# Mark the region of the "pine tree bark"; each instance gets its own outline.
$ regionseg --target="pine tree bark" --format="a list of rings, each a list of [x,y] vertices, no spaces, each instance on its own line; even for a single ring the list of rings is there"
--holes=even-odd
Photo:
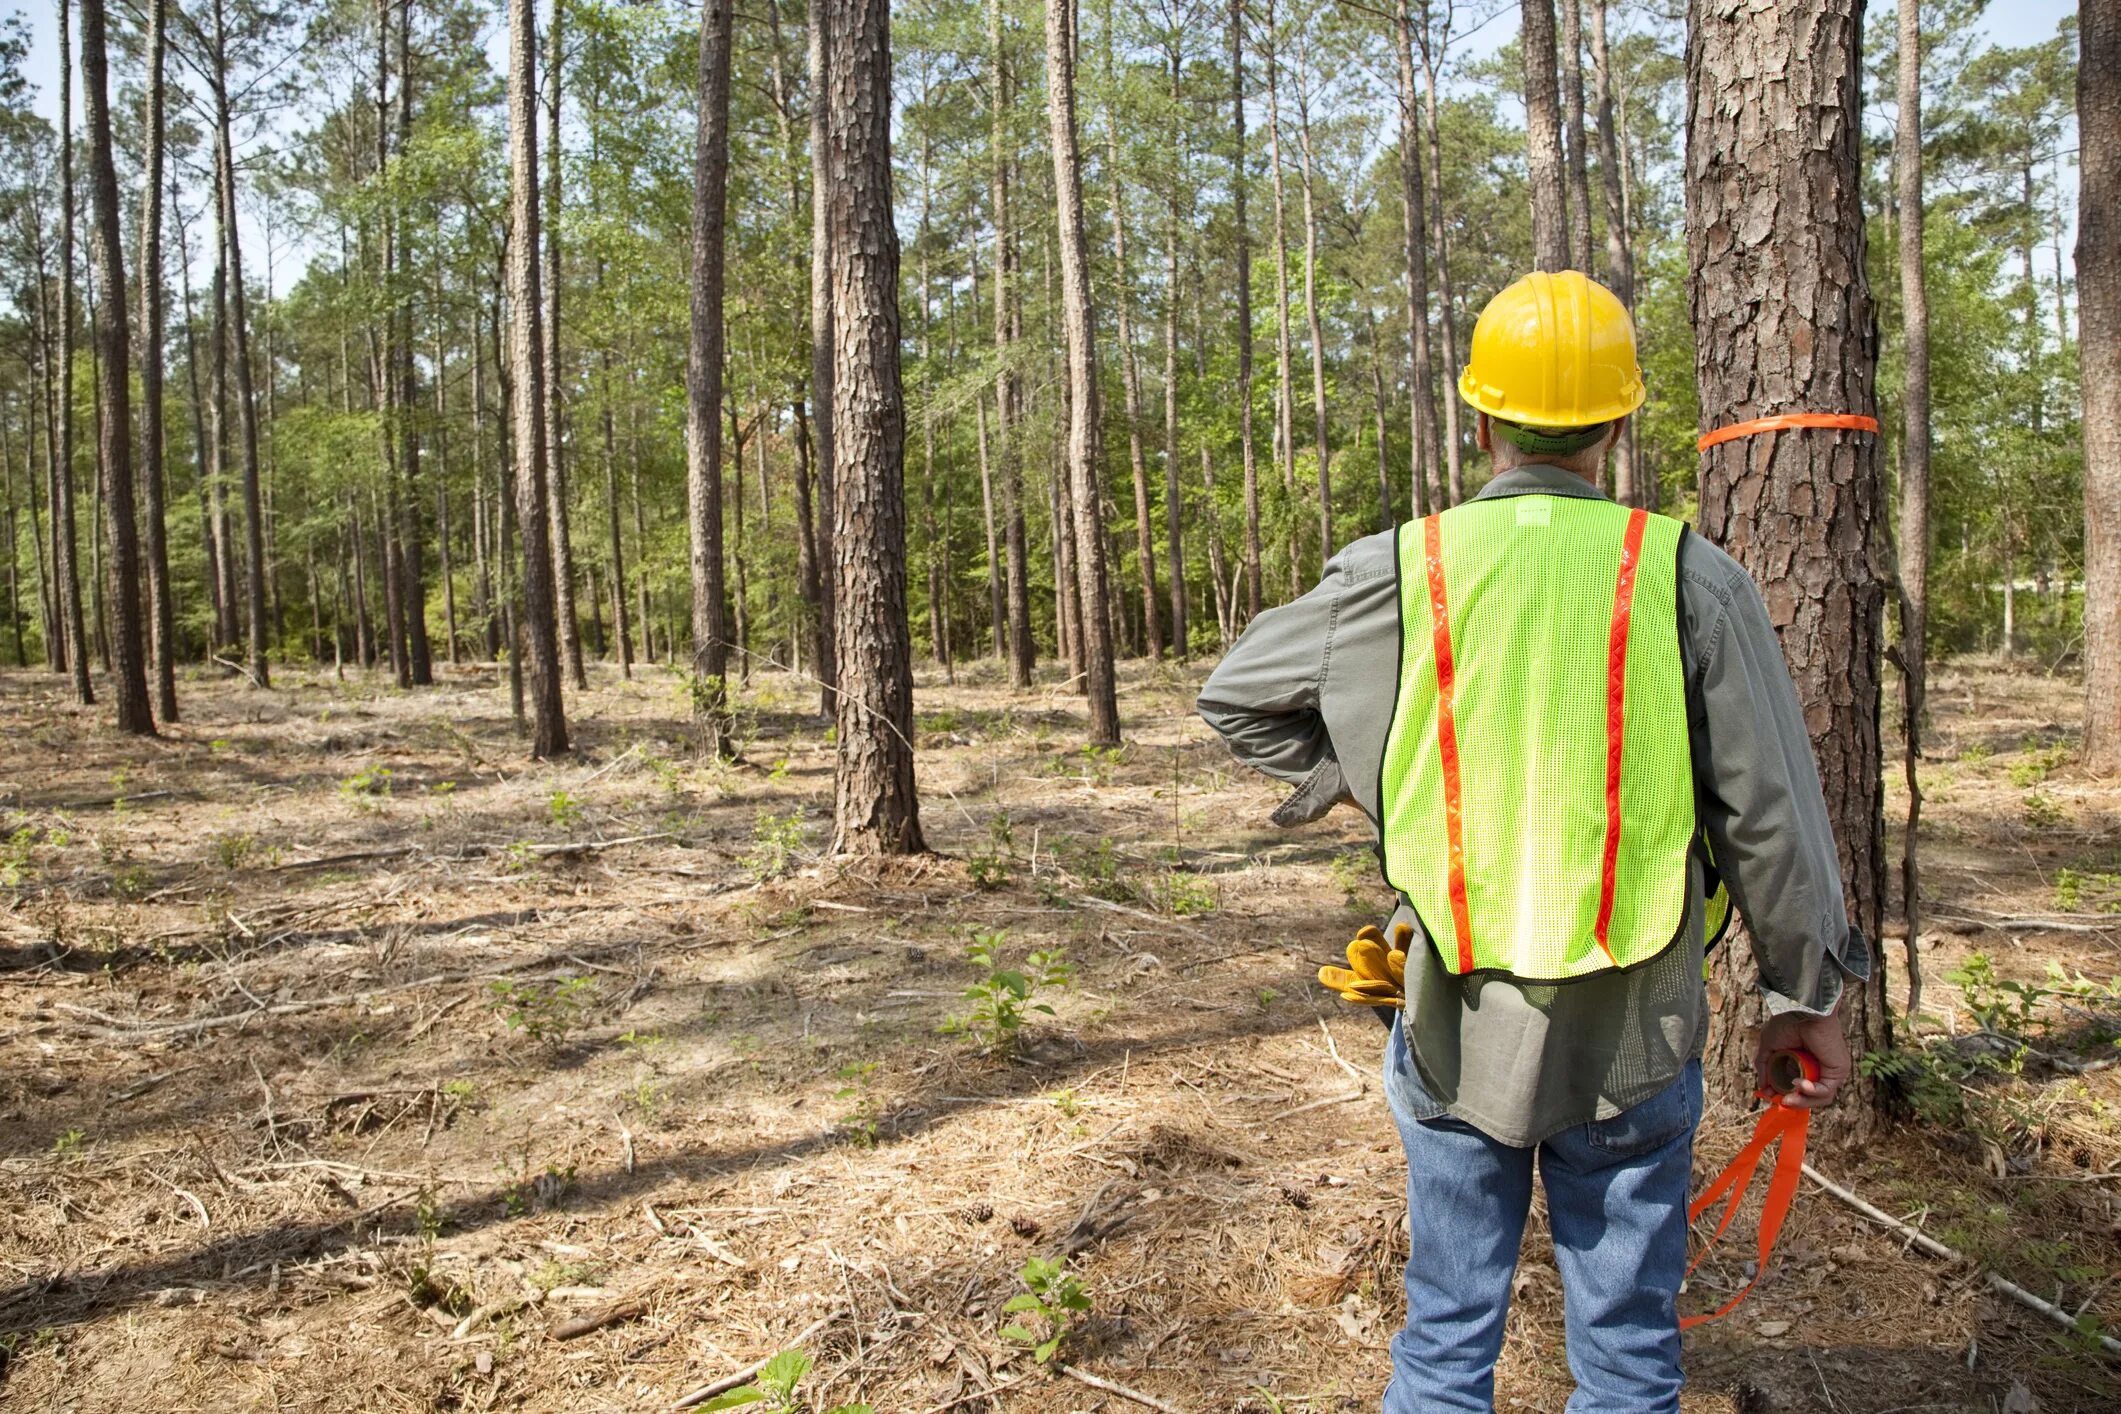
[[[1531,207],[1535,268],[1544,272],[1568,269],[1570,256],[1566,184],[1559,106],[1554,0],[1523,0],[1521,37],[1528,159],[1529,194]]]
[[[1182,141],[1174,165],[1166,206],[1165,377],[1164,398],[1165,526],[1170,602],[1170,630],[1177,657],[1184,662],[1190,638],[1188,600],[1183,547],[1184,519],[1180,449],[1178,329],[1180,306],[1181,201],[1188,178],[1188,153]],[[1182,111],[1183,27],[1174,26],[1167,37],[1168,95],[1174,114]]]
[[[2080,135],[2077,267],[2085,498],[2086,765],[2099,774],[2121,773],[2121,1],[2085,0],[2081,6],[2077,100]]]
[[[1058,225],[1064,336],[1067,347],[1069,406],[1067,460],[1075,537],[1075,567],[1081,607],[1080,635],[1093,746],[1116,747],[1120,741],[1113,648],[1110,635],[1109,588],[1102,514],[1102,455],[1094,313],[1082,201],[1081,159],[1078,143],[1075,66],[1075,0],[1046,0],[1048,103]]]
[[[504,386],[512,426],[516,516],[523,544],[522,616],[529,649],[529,690],[533,719],[532,754],[547,759],[568,751],[555,607],[545,457],[543,304],[540,277],[536,48],[533,0],[509,0],[508,116],[511,169],[511,232],[507,247],[507,271],[512,323],[510,334],[511,381]]]
[[[148,686],[139,545],[132,460],[128,325],[119,193],[113,159],[109,102],[105,0],[81,0],[81,57],[93,207],[90,253],[103,298],[97,303],[95,321],[99,402],[98,434],[105,526],[108,535],[107,590],[110,606],[111,673],[116,722],[121,731],[149,737],[156,734]]]
[[[1900,480],[1899,569],[1901,632],[1898,654],[1903,677],[1904,780],[1909,794],[1901,869],[1909,991],[1906,1015],[1919,1016],[1922,987],[1918,947],[1922,924],[1919,839],[1923,800],[1919,772],[1926,691],[1926,635],[1930,538],[1930,332],[1924,266],[1924,201],[1922,93],[1922,38],[1919,0],[1898,0],[1897,122],[1895,153],[1904,372]]]
[[[1634,308],[1634,272],[1623,187],[1622,156],[1615,121],[1610,53],[1607,40],[1607,0],[1591,0],[1590,44],[1593,70],[1593,88],[1605,228],[1605,281],[1632,316]],[[1624,424],[1613,454],[1615,499],[1623,504],[1654,506],[1654,497],[1645,498],[1637,484],[1638,454],[1635,421],[1632,417]]]
[[[717,757],[733,757],[728,677],[729,633],[723,538],[723,449],[719,417],[723,395],[725,350],[724,295],[732,22],[730,0],[704,0],[698,56],[698,97],[692,214],[686,432],[694,716],[707,750]]]
[[[833,254],[833,440],[836,462],[836,648],[839,676],[834,853],[903,854],[924,852],[914,774],[911,648],[906,605],[906,550],[903,485],[904,411],[900,371],[899,252],[891,202],[891,66],[889,0],[814,0],[830,10],[832,35],[825,100],[827,126],[826,183]]]
[[[403,484],[398,531],[403,579],[400,594],[406,622],[409,682],[416,687],[433,685],[432,652],[426,616],[423,495],[420,487],[422,467],[417,416],[418,392],[411,299],[408,289],[394,316],[396,403],[399,410],[399,462]],[[399,87],[396,107],[397,151],[409,150],[412,136],[413,79],[410,58],[411,0],[399,0],[396,45]],[[410,270],[410,221],[401,219],[393,239],[394,258],[399,269]]]
[[[1729,0],[1692,0],[1688,46],[1688,250],[1703,429],[1790,411],[1875,415],[1873,306],[1865,275],[1861,172],[1860,0],[1827,0],[1760,8]],[[1839,850],[1851,922],[1876,940],[1886,892],[1880,768],[1880,688],[1885,588],[1871,557],[1885,526],[1877,441],[1870,434],[1810,429],[1723,442],[1703,455],[1700,530],[1743,564],[1763,587],[1804,709]],[[1718,1026],[1708,1056],[1728,1095],[1753,1088],[1749,1032],[1758,1020],[1757,973],[1746,946],[1724,946],[1710,968]],[[1865,985],[1850,987],[1839,1012],[1858,1055],[1891,1044],[1882,966]],[[1821,1116],[1840,1140],[1870,1133],[1882,1114],[1883,1087],[1858,1075],[1852,1103]]]
[[[1243,44],[1244,0],[1230,0],[1227,28],[1231,85],[1232,144],[1231,181],[1236,272],[1239,422],[1245,522],[1243,561],[1247,619],[1256,618],[1262,610],[1263,590],[1260,493],[1253,422],[1254,364],[1251,295],[1251,258],[1246,202],[1248,184]],[[1226,638],[1230,626],[1223,624]]]
[[[248,621],[249,677],[254,688],[269,687],[267,598],[264,511],[258,443],[258,423],[249,340],[240,233],[237,223],[236,178],[232,139],[232,113],[227,80],[227,30],[223,0],[214,0],[214,47],[212,73],[221,237],[227,270],[229,357],[234,373],[246,524],[246,592]]]
[[[144,159],[139,263],[142,489],[144,493],[145,546],[156,714],[165,725],[179,720],[175,683],[176,633],[167,541],[167,486],[164,417],[164,330],[162,232],[162,202],[165,154],[165,0],[147,0],[146,92],[144,102]]]
[[[578,690],[587,687],[575,593],[575,569],[570,526],[571,511],[564,432],[565,403],[560,348],[562,278],[560,227],[562,207],[562,155],[560,137],[564,77],[563,16],[567,0],[554,0],[548,32],[550,97],[546,155],[544,281],[547,306],[543,335],[546,464],[555,592],[555,609],[566,671]]]
[[[58,329],[59,352],[58,423],[52,487],[54,556],[64,609],[66,636],[66,661],[78,703],[91,706],[95,700],[89,666],[90,645],[84,615],[80,574],[74,467],[74,407],[73,386],[75,313],[74,256],[75,204],[71,102],[71,0],[59,0],[60,208],[59,308]]]
[[[1289,597],[1296,598],[1302,591],[1301,555],[1297,541],[1293,436],[1293,357],[1289,320],[1288,247],[1279,101],[1279,70],[1274,0],[1266,0],[1264,20],[1267,36],[1263,56],[1267,73],[1269,169],[1273,199],[1276,269],[1277,386],[1275,452],[1280,468],[1284,500],[1287,510],[1287,580]]]
[[[1445,197],[1438,97],[1438,70],[1447,42],[1431,45],[1429,0],[1421,0],[1420,17],[1413,31],[1420,54],[1423,77],[1424,133],[1429,151],[1435,267],[1446,382],[1453,381],[1460,366],[1457,333],[1457,310],[1450,258],[1449,230]],[[1431,480],[1429,503],[1435,509],[1464,500],[1463,455],[1460,427],[1460,404],[1453,387],[1446,387],[1443,398],[1444,466],[1440,478]]]

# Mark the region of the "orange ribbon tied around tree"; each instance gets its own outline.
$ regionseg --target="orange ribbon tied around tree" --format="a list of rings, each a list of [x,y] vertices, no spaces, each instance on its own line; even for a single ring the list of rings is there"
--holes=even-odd
[[[1876,417],[1854,414],[1791,413],[1764,417],[1715,429],[1701,436],[1697,442],[1697,452],[1705,452],[1716,445],[1750,436],[1803,428],[1823,428],[1880,433],[1880,424]]]
[[[1743,1301],[1767,1267],[1772,1249],[1797,1193],[1806,1149],[1810,1111],[1780,1103],[1800,1079],[1816,1081],[1821,1073],[1817,1059],[1804,1050],[1787,1050],[1775,1052],[1769,1063],[1769,1084],[1755,1093],[1772,1104],[1761,1116],[1751,1140],[1689,1207],[1690,1224],[1721,1200],[1725,1207],[1713,1233],[1688,1268],[1689,1276],[1732,1223],[1762,1160],[1770,1149],[1779,1148],[1768,1183],[1758,1226],[1757,1261],[1753,1278],[1726,1303],[1713,1313],[1683,1317],[1679,1323],[1682,1331],[1726,1315]]]

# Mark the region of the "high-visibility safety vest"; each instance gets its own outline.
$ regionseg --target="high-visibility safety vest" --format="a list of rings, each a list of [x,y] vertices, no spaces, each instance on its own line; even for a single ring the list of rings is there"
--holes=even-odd
[[[1476,500],[1398,528],[1397,536],[1402,639],[1397,697],[1380,773],[1381,853],[1386,880],[1411,904],[1451,974],[1498,973],[1523,982],[1562,983],[1642,964],[1677,942],[1685,918],[1696,821],[1680,631],[1677,558],[1685,527],[1676,520],[1594,498],[1532,494]]]

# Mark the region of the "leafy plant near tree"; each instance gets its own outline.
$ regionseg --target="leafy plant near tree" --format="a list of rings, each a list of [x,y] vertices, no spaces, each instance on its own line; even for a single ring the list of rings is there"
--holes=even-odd
[[[1068,1271],[1065,1260],[1035,1257],[1027,1261],[1018,1276],[1027,1289],[1004,1304],[1004,1313],[1025,1317],[1002,1328],[1003,1337],[1031,1347],[1034,1360],[1041,1365],[1053,1363],[1070,1332],[1092,1309],[1092,1298],[1077,1277]]]
[[[1051,1004],[1036,999],[1040,989],[1060,989],[1069,984],[1073,971],[1060,948],[1036,950],[1029,954],[1021,968],[1006,967],[1000,956],[1007,937],[1003,930],[976,932],[968,948],[968,958],[983,974],[963,991],[963,996],[974,1005],[966,1015],[951,1015],[940,1027],[944,1034],[970,1036],[988,1053],[1012,1051],[1026,1021],[1032,1014],[1056,1015]]]

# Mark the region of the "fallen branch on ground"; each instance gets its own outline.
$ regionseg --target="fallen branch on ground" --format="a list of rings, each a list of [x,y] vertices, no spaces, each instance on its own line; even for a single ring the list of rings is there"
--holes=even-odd
[[[680,1396],[670,1407],[675,1411],[693,1408],[752,1380],[775,1356],[768,1355],[735,1372]],[[834,1322],[850,1313],[844,1308],[830,1312],[781,1346],[782,1350],[798,1347]]]
[[[1980,1273],[1994,1291],[2044,1316],[2075,1333],[2085,1334],[2076,1317],[2061,1307],[2032,1293],[1994,1272],[1985,1270],[1961,1253],[1905,1222],[1890,1215],[1825,1177],[1808,1163],[1803,1166],[1803,1173],[1828,1193],[1865,1216],[1902,1234],[1913,1244],[1941,1259],[1967,1266]],[[2097,1332],[2095,1339],[2108,1354],[2121,1355],[2121,1339]]]
[[[1167,1414],[1183,1414],[1176,1407],[1157,1398],[1124,1385],[1089,1374],[1071,1365],[1059,1365],[1058,1369],[1061,1374],[1095,1388]]]

